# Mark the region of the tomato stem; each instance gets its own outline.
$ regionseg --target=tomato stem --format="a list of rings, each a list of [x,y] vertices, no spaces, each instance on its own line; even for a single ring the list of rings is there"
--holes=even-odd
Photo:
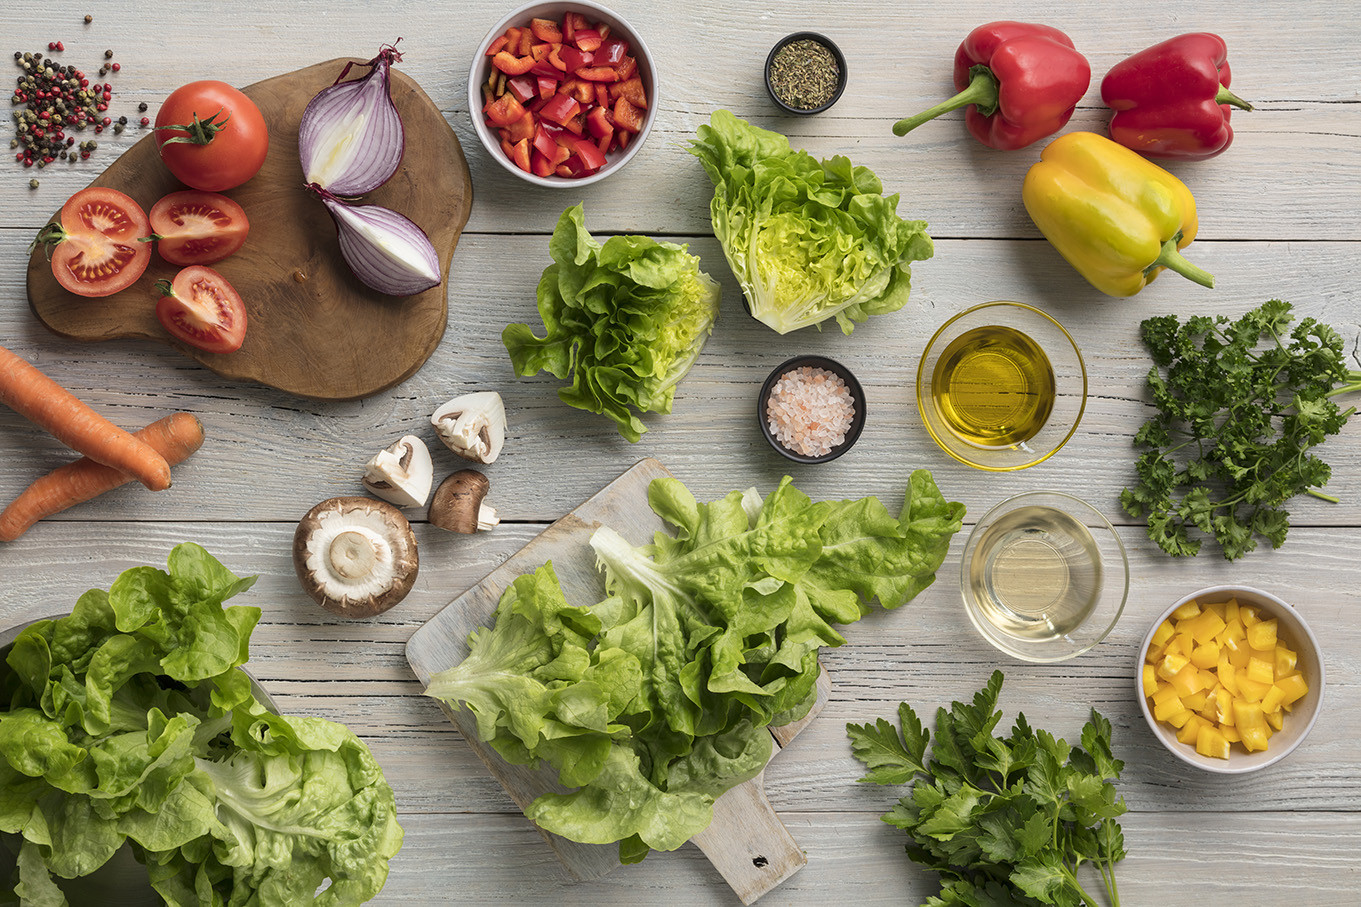
[[[187,135],[174,136],[166,140],[163,145],[179,143],[202,145],[208,145],[231,118],[230,113],[218,123],[217,117],[223,114],[223,108],[219,108],[217,112],[207,119],[200,119],[195,112],[192,123],[188,124],[178,124],[155,127],[156,131],[165,130],[176,130],[185,132]]]
[[[28,245],[28,253],[31,254],[39,245],[43,246],[49,260],[51,256],[51,249],[67,239],[68,234],[61,224],[53,222],[48,224],[41,228],[34,240]]]
[[[164,297],[176,297],[171,281],[163,278],[155,282],[153,288],[157,291]]]

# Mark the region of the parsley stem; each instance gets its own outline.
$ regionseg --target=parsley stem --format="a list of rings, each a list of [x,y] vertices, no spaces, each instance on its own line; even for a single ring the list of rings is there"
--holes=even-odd
[[[1065,866],[1061,866],[1060,871],[1073,892],[1077,894],[1088,907],[1101,907],[1085,890],[1078,881],[1074,873]]]
[[[1340,499],[1334,496],[1326,494],[1317,489],[1311,488],[1306,489],[1306,493],[1316,498],[1333,503],[1339,503]]]

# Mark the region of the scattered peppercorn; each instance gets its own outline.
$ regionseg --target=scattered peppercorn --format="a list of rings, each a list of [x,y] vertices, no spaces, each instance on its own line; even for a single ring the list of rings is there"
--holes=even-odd
[[[148,104],[145,102],[140,102],[137,108],[139,112],[144,112],[148,110]]]
[[[113,51],[111,49],[107,49],[104,53],[104,59],[112,59],[113,55]]]
[[[30,189],[37,189],[41,183],[36,178],[29,181],[29,185]]]
[[[145,126],[150,125],[150,119],[147,117],[142,117],[140,121],[140,125]]]
[[[121,70],[121,64],[117,62],[115,62],[110,65],[113,72],[118,72]]]
[[[93,16],[88,14],[84,16],[84,22],[89,25],[93,20]]]

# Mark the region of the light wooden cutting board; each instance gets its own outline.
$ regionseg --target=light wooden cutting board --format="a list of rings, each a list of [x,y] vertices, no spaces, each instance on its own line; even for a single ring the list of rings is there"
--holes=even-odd
[[[588,540],[598,525],[606,523],[634,544],[646,544],[663,524],[646,503],[649,482],[671,474],[656,459],[645,459],[556,523],[415,632],[407,644],[407,658],[421,682],[428,684],[431,675],[462,661],[468,653],[467,636],[472,631],[488,624],[503,591],[517,576],[529,573],[551,559],[569,603],[595,603],[606,596]],[[807,864],[805,855],[777,817],[764,793],[764,773],[724,794],[716,803],[711,827],[693,839],[745,904],[750,904]],[[522,810],[543,792],[566,790],[557,784],[551,769],[534,770],[509,764],[478,738],[475,719],[465,708],[456,711],[441,703],[447,715]],[[572,876],[582,880],[598,878],[618,867],[617,845],[585,845],[539,830]],[[825,669],[818,680],[818,698],[807,716],[798,722],[771,730],[776,754],[813,720],[827,701],[830,685]]]

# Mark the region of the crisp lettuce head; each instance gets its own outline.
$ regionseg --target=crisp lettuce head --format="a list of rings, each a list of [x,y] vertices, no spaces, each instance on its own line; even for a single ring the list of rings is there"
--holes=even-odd
[[[900,309],[908,300],[911,280],[910,263],[932,257],[933,245],[923,221],[905,221],[896,214],[898,195],[884,197],[882,184],[872,171],[841,156],[819,161],[803,151],[793,151],[784,135],[755,127],[725,110],[717,110],[708,125],[701,125],[690,150],[702,163],[716,189],[710,206],[713,229],[742,287],[752,316],[782,334],[835,317],[845,334],[851,333],[855,322]]]
[[[720,289],[683,246],[638,236],[613,236],[601,245],[587,231],[581,204],[563,211],[549,245],[554,263],[545,270],[538,286],[538,310],[547,335],[538,338],[527,324],[509,324],[501,335],[517,373],[524,378],[545,370],[559,378],[571,377],[571,384],[558,390],[560,398],[573,407],[609,416],[629,442],[636,442],[647,429],[635,412],[670,412],[676,386],[695,363],[719,313]]]

